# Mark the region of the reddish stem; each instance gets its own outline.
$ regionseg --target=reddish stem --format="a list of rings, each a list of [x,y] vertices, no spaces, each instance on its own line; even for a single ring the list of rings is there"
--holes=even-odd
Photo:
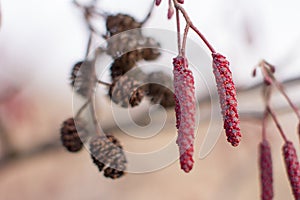
[[[182,55],[185,56],[186,43],[187,39],[188,31],[190,27],[189,24],[186,24],[186,26],[184,32],[182,45],[181,52]]]
[[[276,116],[276,115],[270,107],[271,106],[267,105],[267,110],[268,112],[271,116],[276,125],[276,126],[280,133],[284,141],[286,142],[288,141],[279,122]]]
[[[263,117],[262,128],[262,139],[265,140],[266,140],[266,130],[268,115],[269,114],[268,111],[267,106],[269,106],[271,94],[271,90],[270,86],[266,85],[264,85],[263,90],[264,99],[265,105],[265,109]]]
[[[275,85],[277,88],[286,99],[290,106],[292,108],[296,115],[299,121],[300,121],[300,115],[299,111],[297,107],[291,100],[288,96],[283,87],[281,83],[279,82],[274,78],[273,81]]]
[[[177,8],[176,9],[176,18],[177,32],[177,41],[178,45],[177,43],[178,47],[178,53],[180,53],[181,48],[181,44],[180,29],[180,23],[179,12]]]
[[[288,96],[282,84],[278,81],[277,80],[273,74],[275,71],[275,70],[274,66],[268,63],[267,61],[263,60],[259,63],[260,68],[261,67],[263,75],[266,81],[272,83],[279,91],[285,98],[290,106],[292,108],[298,119],[300,122],[300,115],[298,107],[294,104]]]
[[[184,8],[176,1],[178,0],[173,0],[175,8],[181,12],[184,17],[187,24],[189,24],[189,25],[194,31],[201,39],[209,49],[210,49],[211,53],[216,53],[216,52],[212,46],[204,36],[197,28],[192,22]]]

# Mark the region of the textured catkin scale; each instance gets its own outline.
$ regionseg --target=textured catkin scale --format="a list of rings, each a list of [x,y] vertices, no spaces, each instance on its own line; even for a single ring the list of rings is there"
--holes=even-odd
[[[239,117],[237,109],[236,89],[232,79],[232,75],[229,67],[229,63],[224,56],[218,53],[213,53],[213,71],[217,85],[218,92],[220,101],[221,111],[223,116],[224,124],[224,128],[226,133],[227,139],[233,146],[238,146],[241,136],[239,124]]]
[[[174,79],[175,101],[176,122],[176,126],[178,130],[178,137],[176,141],[179,147],[181,168],[186,172],[188,172],[192,169],[194,161],[193,158],[193,154],[194,150],[193,146],[194,138],[196,102],[195,97],[194,79],[192,73],[188,68],[188,63],[185,57],[179,56],[174,58],[173,62],[174,70],[173,68]]]
[[[259,159],[260,174],[261,182],[261,199],[264,200],[271,200],[273,197],[273,181],[272,164],[271,151],[270,146],[267,140],[263,140],[260,144],[259,149],[260,158]]]
[[[300,199],[300,168],[296,152],[295,148],[292,142],[288,141],[284,144],[284,145],[282,149],[286,168],[288,176],[293,193],[295,199],[298,200]]]

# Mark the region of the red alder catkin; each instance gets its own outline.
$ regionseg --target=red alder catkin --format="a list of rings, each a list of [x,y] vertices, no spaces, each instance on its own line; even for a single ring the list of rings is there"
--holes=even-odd
[[[232,79],[232,74],[229,68],[229,63],[224,56],[218,53],[213,53],[213,72],[215,76],[220,101],[221,111],[223,116],[224,124],[225,133],[226,131],[227,141],[229,142],[234,146],[238,146],[241,136],[239,124],[239,117],[237,109],[236,89]]]
[[[176,141],[179,147],[181,168],[186,172],[188,172],[192,169],[194,161],[193,158],[193,154],[194,150],[193,146],[194,138],[195,118],[196,104],[195,96],[194,79],[192,73],[188,68],[188,64],[187,59],[181,56],[179,56],[173,59],[173,63],[174,69],[173,68],[174,78],[175,102],[176,122],[176,126],[178,130],[178,137]]]
[[[296,200],[299,200],[300,198],[300,168],[297,156],[296,151],[294,147],[292,142],[288,141],[287,140],[283,147],[283,154],[285,162],[285,164],[289,180],[292,188],[293,194]]]
[[[273,183],[272,164],[271,151],[269,143],[267,140],[263,140],[260,144],[259,149],[260,156],[259,161],[260,172],[261,184],[261,199],[264,200],[272,200],[273,196]]]

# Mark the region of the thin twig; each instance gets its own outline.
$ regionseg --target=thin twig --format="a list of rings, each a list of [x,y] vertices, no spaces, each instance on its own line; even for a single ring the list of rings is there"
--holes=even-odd
[[[111,84],[106,82],[100,81],[102,80],[97,80],[98,83],[109,87],[110,85],[111,87]]]
[[[275,70],[274,66],[267,62],[268,61],[262,60],[259,64],[260,68],[261,67],[263,75],[265,79],[266,80],[275,86],[278,90],[285,98],[290,106],[292,108],[298,119],[300,122],[300,113],[298,108],[291,100],[288,96],[282,84],[275,78],[274,74],[273,74]]]
[[[185,19],[186,23],[190,24],[189,25],[202,40],[204,42],[211,52],[212,53],[216,53],[216,52],[212,46],[204,36],[197,28],[192,22],[190,18],[185,10],[177,1],[178,0],[173,0],[174,5],[176,9],[177,9],[181,12]]]
[[[280,133],[284,141],[287,142],[287,140],[286,135],[285,135],[281,126],[278,119],[277,119],[276,115],[272,109],[271,109],[269,105],[267,105],[267,110],[268,112],[271,116],[276,125],[276,126]]]
[[[144,19],[144,20],[141,21],[141,26],[143,26],[150,18],[153,12],[154,6],[155,6],[155,2],[154,1],[151,5],[150,9],[149,9],[148,13]]]
[[[92,31],[90,31],[89,36],[88,42],[87,45],[85,56],[85,58],[87,58],[90,51],[90,50],[92,43],[92,35],[93,35]]]
[[[89,98],[85,103],[86,104],[83,104],[79,110],[77,112],[75,118],[78,118],[81,114],[83,111],[88,105],[91,101]]]
[[[190,27],[188,23],[187,23],[185,28],[184,31],[183,40],[182,44],[181,53],[184,57],[185,56],[185,52],[187,39],[188,31]]]
[[[266,140],[266,131],[267,121],[269,113],[267,107],[269,105],[271,94],[271,90],[270,86],[265,85],[263,89],[264,101],[266,105],[265,106],[265,110],[263,115],[262,126],[262,139],[265,140]]]
[[[181,49],[181,38],[180,34],[181,32],[180,27],[180,23],[179,12],[177,8],[176,7],[175,13],[176,11],[176,19],[177,33],[177,41],[178,49],[178,53],[180,53]]]

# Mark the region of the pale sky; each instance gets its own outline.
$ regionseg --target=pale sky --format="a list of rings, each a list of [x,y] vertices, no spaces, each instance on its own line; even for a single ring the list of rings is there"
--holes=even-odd
[[[291,75],[300,75],[300,37],[300,29],[298,25],[300,17],[300,0],[288,0],[284,1],[276,0],[211,0],[207,1],[197,0],[186,0],[184,7],[189,13],[192,20],[213,44],[217,50],[226,55],[230,61],[234,77],[238,84],[247,85],[254,80],[250,77],[253,66],[263,57],[270,62],[278,65],[278,76],[283,77]],[[73,63],[82,58],[87,37],[84,25],[80,17],[80,13],[70,0],[2,0],[3,24],[0,34],[0,51],[1,55],[0,66],[6,70],[1,70],[0,75],[11,76],[21,76],[25,71],[29,71],[33,79],[42,81],[41,87],[51,84],[58,86],[67,82],[68,74]],[[100,0],[103,9],[112,12],[119,12],[130,13],[138,19],[142,19],[149,7],[152,1],[148,0]],[[167,1],[163,0],[162,5],[156,8],[147,26],[164,29],[175,30],[174,20],[170,21],[166,20],[167,6]],[[190,37],[197,43],[203,43],[192,33]],[[252,38],[252,45],[246,42]]]

